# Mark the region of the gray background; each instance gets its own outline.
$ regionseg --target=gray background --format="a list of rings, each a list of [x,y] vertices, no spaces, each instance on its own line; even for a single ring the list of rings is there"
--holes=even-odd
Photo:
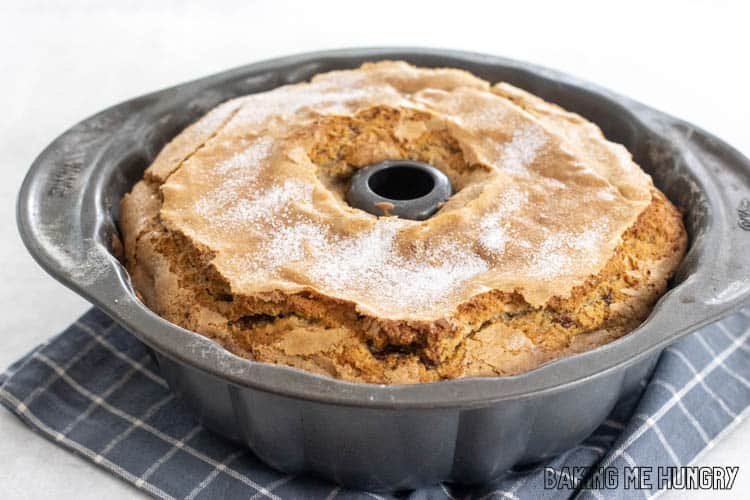
[[[0,166],[3,178],[0,187],[0,365],[4,367],[71,322],[89,306],[86,302],[45,275],[25,252],[15,229],[14,208],[16,194],[29,163],[55,136],[79,120],[107,106],[142,93],[252,61],[301,51],[348,46],[387,45],[421,45],[482,51],[535,62],[586,78],[696,123],[750,154],[750,116],[747,21],[750,10],[739,2],[621,2],[619,7],[601,2],[437,2],[378,1],[374,2],[219,2],[195,4],[180,2],[130,2],[127,7],[118,2],[37,2],[0,0]],[[0,498],[131,498],[139,493],[76,457],[35,436],[6,411],[0,409]],[[706,465],[741,465],[738,482],[726,498],[750,490],[750,424],[740,422],[697,462]],[[693,492],[690,497],[710,496]]]

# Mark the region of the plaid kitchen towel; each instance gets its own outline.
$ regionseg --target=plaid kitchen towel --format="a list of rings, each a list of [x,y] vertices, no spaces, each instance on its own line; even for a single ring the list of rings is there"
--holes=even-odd
[[[0,401],[34,430],[157,498],[309,498],[358,497],[389,498],[393,496],[348,490],[314,477],[285,475],[268,468],[243,447],[216,436],[198,425],[184,406],[173,397],[144,346],[99,310],[92,310],[65,331],[14,364],[0,378]],[[611,415],[591,437],[548,463],[529,470],[517,470],[495,483],[471,489],[447,484],[397,495],[401,498],[579,498],[640,498],[654,496],[665,488],[680,488],[697,479],[691,468],[685,467],[744,417],[750,404],[750,309],[746,309],[685,338],[666,349],[641,396],[620,402]],[[726,487],[738,471],[726,470],[713,477],[713,487]]]

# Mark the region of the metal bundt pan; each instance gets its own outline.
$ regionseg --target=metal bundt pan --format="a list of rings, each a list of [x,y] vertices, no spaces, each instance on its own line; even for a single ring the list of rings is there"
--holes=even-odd
[[[662,349],[679,338],[731,312],[750,296],[750,162],[733,148],[699,128],[601,88],[551,70],[498,57],[445,50],[401,48],[340,50],[296,55],[253,64],[130,100],[90,117],[61,135],[35,160],[21,188],[18,203],[18,227],[29,252],[53,276],[109,314],[154,351],[164,377],[175,392],[191,405],[203,425],[244,443],[269,465],[287,472],[310,471],[349,486],[380,491],[418,487],[444,480],[476,484],[496,478],[511,467],[552,457],[584,439],[603,421],[617,400],[635,388],[650,373]],[[609,139],[624,144],[659,186],[684,212],[690,239],[689,252],[669,289],[640,328],[608,345],[550,363],[517,376],[464,379],[417,385],[376,385],[348,383],[291,368],[240,359],[211,341],[159,318],[137,299],[128,276],[112,251],[120,198],[135,183],[163,145],[209,109],[230,98],[305,80],[317,73],[359,65],[377,59],[402,59],[421,66],[461,67],[491,82],[507,81],[597,122]]]

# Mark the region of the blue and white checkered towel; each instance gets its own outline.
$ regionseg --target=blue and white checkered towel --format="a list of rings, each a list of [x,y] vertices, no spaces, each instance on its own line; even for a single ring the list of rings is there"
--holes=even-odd
[[[73,325],[11,366],[0,378],[0,402],[40,434],[118,476],[153,496],[165,498],[313,498],[354,497],[393,498],[389,496],[346,490],[318,478],[285,475],[268,468],[243,447],[216,436],[198,425],[185,407],[173,397],[144,346],[104,314],[93,309]],[[745,417],[750,406],[750,309],[746,309],[674,343],[662,355],[653,376],[639,397],[620,402],[606,422],[586,441],[544,465],[531,470],[519,470],[494,483],[472,489],[446,484],[397,496],[413,498],[565,498],[577,495],[581,498],[640,498],[656,495],[665,484],[652,478],[652,486],[641,482],[642,489],[626,488],[623,480],[614,486],[598,479],[593,465],[623,471],[630,467],[684,466]]]

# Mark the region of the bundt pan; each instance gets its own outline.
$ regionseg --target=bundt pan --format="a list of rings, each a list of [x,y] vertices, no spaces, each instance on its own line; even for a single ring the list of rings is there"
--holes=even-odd
[[[740,306],[750,295],[750,161],[733,148],[699,128],[601,88],[551,70],[498,57],[447,50],[383,48],[338,50],[297,55],[253,64],[133,99],[86,119],[60,136],[35,160],[23,184],[18,201],[18,222],[23,241],[41,266],[61,282],[101,308],[151,348],[170,387],[191,406],[204,426],[246,445],[273,468],[292,473],[310,471],[348,486],[377,491],[404,489],[445,481],[480,483],[496,478],[512,467],[548,459],[583,440],[604,420],[617,400],[633,390],[650,373],[662,349],[674,341]],[[548,363],[532,371],[515,376],[462,379],[418,385],[378,385],[349,383],[287,367],[250,361],[233,355],[208,339],[161,319],[137,299],[126,271],[118,260],[118,203],[165,144],[182,129],[223,100],[309,79],[314,74],[381,59],[400,59],[425,67],[446,66],[463,68],[491,82],[506,81],[582,115],[599,125],[610,140],[624,144],[656,183],[685,214],[690,249],[671,286],[642,325],[624,337],[596,349]]]

